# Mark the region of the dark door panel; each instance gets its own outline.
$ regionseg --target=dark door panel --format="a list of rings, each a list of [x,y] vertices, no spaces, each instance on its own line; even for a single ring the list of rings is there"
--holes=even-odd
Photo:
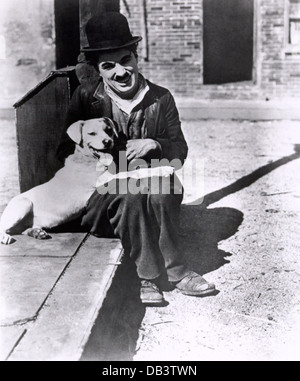
[[[203,0],[203,20],[204,62],[204,84],[219,84],[233,82],[252,80],[253,58],[253,34],[254,12],[254,0]]]

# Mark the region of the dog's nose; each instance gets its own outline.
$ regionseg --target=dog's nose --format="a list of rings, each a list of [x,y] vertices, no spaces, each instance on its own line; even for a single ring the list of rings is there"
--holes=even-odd
[[[112,144],[112,140],[108,139],[104,139],[103,142],[104,147],[106,148],[110,148]]]

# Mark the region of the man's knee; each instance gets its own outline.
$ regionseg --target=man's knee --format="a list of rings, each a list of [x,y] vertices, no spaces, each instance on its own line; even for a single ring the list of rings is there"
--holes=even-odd
[[[149,194],[149,198],[152,206],[156,207],[157,206],[165,208],[169,208],[170,207],[172,208],[181,204],[182,199],[181,195],[167,194]]]
[[[127,207],[134,209],[139,208],[146,202],[147,195],[141,194],[133,194],[127,193],[129,194],[119,195],[119,196],[121,199],[122,204]]]

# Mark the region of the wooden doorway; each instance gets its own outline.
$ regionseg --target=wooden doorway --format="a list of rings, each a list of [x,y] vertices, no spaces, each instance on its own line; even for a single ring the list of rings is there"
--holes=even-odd
[[[80,3],[79,5],[79,0],[54,0],[55,12],[55,22],[56,44],[56,67],[59,69],[67,66],[76,65],[80,49],[80,36],[79,13]]]
[[[250,81],[253,79],[253,55],[254,33],[254,0],[203,0],[203,80],[204,84],[221,84],[233,82]]]
[[[80,47],[84,44],[83,39],[83,28],[88,19],[93,16],[103,12],[116,11],[120,11],[120,0],[54,0],[55,14],[56,51],[56,66],[58,69],[68,66],[76,65],[78,56],[80,52]]]

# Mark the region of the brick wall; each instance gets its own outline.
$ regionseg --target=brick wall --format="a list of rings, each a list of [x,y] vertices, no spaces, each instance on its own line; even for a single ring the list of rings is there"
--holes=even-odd
[[[151,80],[157,83],[167,86],[171,90],[179,94],[187,94],[187,83],[189,86],[189,91],[193,93],[200,87],[202,82],[201,63],[202,59],[201,36],[202,30],[201,26],[202,12],[201,1],[193,0],[188,1],[184,0],[147,0],[146,3],[148,38],[148,62],[143,62],[142,56],[140,62],[141,72]],[[143,4],[143,0],[126,0],[129,6],[130,14],[125,8],[121,0],[121,12],[128,17],[132,31],[138,34],[143,34],[143,24],[142,20]],[[145,38],[141,45],[141,48],[146,43]],[[139,55],[143,55],[144,48]]]
[[[196,97],[202,99],[271,99],[300,96],[300,55],[291,54],[287,53],[287,13],[286,0],[256,0],[255,27],[256,37],[254,47],[254,74],[253,81],[240,82],[221,85],[203,85],[203,21],[202,0],[128,0],[121,2],[121,12],[127,16],[133,33],[140,34],[147,37],[140,46],[140,67],[143,74],[152,81],[167,87],[178,97]],[[147,22],[145,27],[143,20],[145,10]]]
[[[145,36],[139,47],[141,72],[149,79],[170,89],[177,97],[205,99],[273,99],[287,97],[300,97],[300,59],[299,48],[288,45],[288,15],[287,0],[256,0],[256,42],[254,46],[254,76],[253,81],[215,85],[203,85],[203,13],[202,0],[120,0],[121,12],[127,16],[133,33]],[[55,67],[54,0],[11,0],[0,2],[0,78],[2,89],[0,96],[0,104],[7,100],[12,103],[34,86]],[[295,0],[290,12],[299,13],[299,6],[295,6]],[[5,58],[3,54],[3,46],[4,40],[6,45]]]
[[[260,32],[261,35],[259,43],[259,47],[261,59],[261,81],[260,85],[262,93],[267,97],[272,98],[277,98],[287,96],[300,96],[300,56],[296,54],[291,54],[288,44],[288,21],[287,17],[288,9],[284,0],[261,0],[260,7],[260,21],[261,19]]]

